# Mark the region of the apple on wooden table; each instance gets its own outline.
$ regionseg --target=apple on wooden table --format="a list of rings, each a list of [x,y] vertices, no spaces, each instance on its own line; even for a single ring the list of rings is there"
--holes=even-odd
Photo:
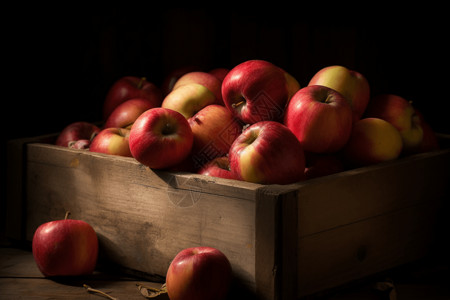
[[[346,143],[350,135],[352,126],[352,111],[350,106],[346,99],[338,92],[325,86],[313,85],[300,89],[290,100],[286,108],[284,119],[284,124],[293,132],[300,142],[305,151],[317,153],[332,153],[341,149]]]
[[[304,180],[305,158],[303,148],[298,140],[291,130],[281,123],[273,121],[262,121],[253,124],[246,128],[240,136],[232,144],[228,155],[232,172],[236,174],[240,180],[264,184],[289,184]]]
[[[68,219],[67,213],[65,220],[58,220],[47,222],[39,226],[35,232],[32,241],[32,253],[37,266],[44,276],[50,277],[57,276],[75,276],[88,275],[92,274],[96,266],[98,251],[98,241],[96,233],[91,225],[81,220]]]
[[[229,290],[232,278],[232,269],[228,258],[218,249],[211,247],[203,247],[199,246],[185,249],[179,252],[174,258],[169,266],[166,277],[166,288],[170,300],[224,300]]]
[[[142,164],[155,169],[163,169],[172,167],[184,161],[190,154],[193,142],[193,134],[187,119],[183,115],[176,111],[167,108],[157,107],[148,110],[140,115],[131,128],[129,140],[130,148],[133,157]]]

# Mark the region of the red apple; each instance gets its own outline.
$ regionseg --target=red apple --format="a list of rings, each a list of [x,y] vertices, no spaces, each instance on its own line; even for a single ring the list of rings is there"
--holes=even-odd
[[[223,82],[223,80],[228,73],[229,71],[229,69],[225,68],[215,68],[211,70],[210,69],[209,73],[215,76],[221,82]]]
[[[145,77],[126,76],[119,79],[110,87],[103,104],[103,118],[105,121],[108,117],[117,106],[127,100],[135,98],[140,98],[147,99],[152,105],[152,107],[157,107],[161,105],[162,99],[162,93],[158,86],[151,82],[147,81]]]
[[[232,275],[232,269],[228,258],[220,251],[211,247],[194,247],[182,250],[175,256],[168,269],[166,277],[166,286],[168,295],[171,300],[221,300],[225,299],[231,283]]]
[[[364,118],[357,121],[353,124],[352,132],[349,141],[343,149],[342,152],[346,162],[353,166],[363,166],[397,159],[401,153],[403,144],[401,136],[398,130],[393,125],[386,121],[378,118]]]
[[[131,129],[129,141],[131,153],[135,159],[144,165],[156,169],[162,169],[174,166],[182,162],[190,154],[193,142],[193,133],[186,118],[181,114],[173,110],[161,107],[157,107],[146,111],[136,120]]]
[[[352,124],[352,111],[350,106],[346,99],[338,92],[325,86],[314,85],[302,88],[291,99],[286,109],[284,119],[284,124],[293,132],[300,142],[305,151],[319,153],[331,153],[340,150],[346,143],[350,135]]]
[[[352,108],[353,114],[353,122],[361,118],[369,102],[370,96],[370,87],[366,78],[361,73],[351,70],[343,66],[335,65],[326,67],[318,71],[311,79],[308,85],[321,85],[326,86],[335,90],[342,94],[349,102]]]
[[[59,146],[68,147],[73,144],[79,140],[91,140],[95,135],[99,133],[101,129],[95,125],[89,122],[79,121],[81,122],[75,122],[70,124],[64,128],[58,136],[55,144]]]
[[[243,132],[234,142],[231,147],[229,152],[230,166],[231,170],[242,180],[256,183],[267,184],[287,184],[297,182],[304,179],[305,158],[302,146],[294,134],[285,126],[279,122],[271,121],[260,121],[246,128]]]
[[[221,81],[214,75],[207,72],[197,71],[193,71],[195,72],[190,72],[185,74],[178,79],[174,85],[173,90],[184,85],[194,83],[202,85],[212,92],[216,98],[215,103],[218,104],[223,104],[222,96],[221,91]]]
[[[221,156],[223,157],[218,157],[207,163],[196,173],[208,176],[223,178],[228,179],[240,179],[231,171],[230,166],[230,162],[228,157],[226,156]]]
[[[89,148],[90,152],[95,152],[128,157],[132,156],[130,151],[129,144],[129,138],[130,130],[122,128],[105,128],[93,139]]]
[[[98,241],[97,236],[93,228],[86,221],[67,219],[66,215],[66,219],[53,221],[45,223],[39,226],[35,232],[32,241],[32,253],[39,269],[44,276],[52,277],[53,276],[79,276],[92,274],[96,265],[98,253]]]
[[[164,98],[167,94],[169,94],[173,89],[173,87],[178,79],[185,74],[191,72],[200,70],[200,68],[195,66],[182,66],[184,67],[177,68],[168,73],[164,78],[163,82],[161,86],[161,90]]]
[[[196,83],[191,83],[179,87],[175,89],[165,97],[162,103],[161,107],[169,109],[174,110],[180,113],[187,119],[191,117],[203,108],[209,105],[216,103],[216,98],[212,92],[204,86]]]
[[[418,152],[419,153],[432,151],[441,149],[440,148],[439,141],[437,137],[435,132],[428,122],[425,119],[422,113],[417,109],[415,109],[415,114],[419,116],[421,126],[423,130],[423,137],[422,141],[416,149],[413,149],[414,152]]]
[[[153,103],[152,103],[146,99],[140,98],[133,99],[127,100],[126,101],[118,105],[112,112],[107,119],[104,126],[105,128],[109,128],[113,127],[118,128],[130,128],[136,119],[145,111],[151,108],[154,108]]]
[[[337,154],[333,153],[334,154],[325,154],[309,153],[305,153],[306,160],[305,175],[306,179],[310,179],[325,176],[334,174],[345,170],[344,164]]]
[[[234,113],[240,120],[247,124],[252,124],[261,121],[274,120],[276,121],[281,120],[286,104],[292,92],[288,85],[287,79],[283,70],[269,62],[261,60],[249,60],[238,65],[231,69],[222,82],[222,90],[223,100],[228,109]]]
[[[215,158],[226,155],[235,139],[241,134],[243,126],[232,114],[226,107],[215,104],[206,106],[192,117],[188,119],[189,124],[192,130],[194,138],[191,154],[196,166],[200,167]]]
[[[412,151],[420,145],[423,139],[423,129],[421,125],[420,117],[416,113],[412,104],[404,98],[397,95],[389,94],[383,94],[372,98],[366,112],[366,117],[380,118],[392,124],[401,134],[403,142],[403,150],[407,152]]]

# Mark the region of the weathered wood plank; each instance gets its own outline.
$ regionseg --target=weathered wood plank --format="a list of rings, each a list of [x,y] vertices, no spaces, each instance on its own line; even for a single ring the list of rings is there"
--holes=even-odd
[[[164,276],[172,258],[183,248],[202,245],[213,246],[223,251],[231,261],[235,272],[250,284],[254,286],[255,266],[255,205],[257,185],[244,185],[253,187],[253,193],[241,193],[242,183],[230,182],[222,183],[236,186],[235,190],[229,188],[217,193],[218,185],[196,177],[192,180],[167,174],[157,173],[137,163],[132,159],[102,155],[95,155],[81,151],[74,151],[62,148],[32,144],[28,146],[27,192],[27,239],[31,240],[33,233],[39,224],[54,219],[62,218],[66,210],[71,211],[73,218],[85,220],[92,225],[98,234],[103,254],[112,261],[136,270]]]

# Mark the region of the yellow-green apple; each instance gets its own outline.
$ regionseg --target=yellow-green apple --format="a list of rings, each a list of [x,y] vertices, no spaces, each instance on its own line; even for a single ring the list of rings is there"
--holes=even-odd
[[[269,62],[262,60],[250,60],[239,64],[230,70],[222,83],[222,90],[223,100],[227,108],[231,111],[242,121],[247,124],[252,124],[261,121],[277,121],[281,120],[287,101],[292,93],[292,88],[288,83],[287,77],[284,70]]]
[[[392,94],[382,94],[371,99],[366,111],[366,117],[380,118],[392,124],[396,128],[397,128],[401,135],[403,140],[403,150],[407,152],[411,151],[419,146],[423,139],[423,130],[419,116],[415,112],[415,110],[412,104],[404,98],[400,96]]]
[[[178,79],[185,74],[191,72],[200,70],[200,68],[196,66],[185,66],[174,69],[167,74],[166,74],[163,81],[161,85],[161,91],[164,97],[172,91],[175,84]]]
[[[143,98],[149,100],[154,108],[160,106],[163,98],[160,88],[153,83],[148,81],[145,77],[129,76],[124,76],[113,83],[108,91],[103,104],[103,119],[106,120],[113,110],[121,103],[127,100],[135,98]]]
[[[113,127],[120,128],[130,128],[136,119],[145,111],[151,108],[155,107],[153,103],[143,98],[135,98],[133,99],[127,100],[117,106],[111,113],[107,119],[104,125],[105,128],[109,128]]]
[[[129,140],[131,153],[135,159],[144,165],[156,169],[165,169],[177,165],[187,158],[191,151],[193,140],[193,133],[186,118],[178,112],[167,108],[157,107],[148,110],[139,116],[131,128],[130,136]]]
[[[209,71],[209,73],[213,75],[217,78],[218,78],[221,83],[227,74],[228,74],[229,70],[228,68],[215,68]]]
[[[95,136],[90,145],[89,150],[92,152],[102,153],[121,156],[130,157],[132,156],[130,151],[129,144],[129,137],[130,131],[129,129],[112,127],[103,129],[100,133]]]
[[[305,152],[305,159],[306,163],[305,170],[305,175],[306,179],[310,179],[320,177],[337,173],[345,170],[345,166],[340,157],[336,153],[324,154]]]
[[[38,268],[44,276],[50,277],[57,276],[75,276],[88,275],[92,274],[96,266],[98,254],[98,241],[96,233],[91,225],[81,220],[67,219],[67,214],[64,220],[51,221],[40,225],[35,232],[32,241],[32,253]]]
[[[300,142],[305,151],[317,153],[332,153],[337,151],[345,145],[350,135],[352,124],[352,111],[350,106],[346,99],[338,92],[325,86],[313,85],[300,89],[290,100],[286,108],[284,118],[284,123],[295,135]]]
[[[352,132],[348,142],[342,151],[344,159],[352,166],[363,166],[397,159],[402,151],[403,144],[401,136],[398,130],[391,124],[383,119],[375,118],[364,118],[357,121],[353,124]]]
[[[360,119],[362,117],[370,99],[370,86],[365,76],[358,72],[339,65],[334,65],[320,69],[310,80],[309,85],[323,85],[331,88],[342,94],[349,102],[352,108],[353,114],[353,122]]]
[[[228,293],[232,278],[232,270],[230,262],[223,252],[215,248],[199,246],[185,249],[179,252],[174,258],[169,266],[166,276],[166,286],[168,295],[171,300],[224,300]]]
[[[216,98],[212,92],[204,86],[200,84],[195,83],[191,83],[179,87],[173,90],[165,97],[162,103],[161,107],[169,109],[174,110],[180,113],[187,119],[194,115],[203,108],[209,105],[216,103]]]
[[[218,157],[203,165],[203,167],[196,173],[208,176],[223,178],[230,179],[234,179],[238,180],[238,177],[231,171],[230,166],[230,162],[228,156],[221,156],[223,157]]]
[[[59,146],[69,147],[75,143],[79,140],[86,140],[90,141],[90,140],[94,139],[92,138],[102,130],[94,124],[89,122],[81,121],[78,122],[74,122],[66,126],[59,134],[56,140],[55,144]]]
[[[214,75],[207,72],[199,71],[193,71],[195,72],[190,72],[183,75],[174,83],[173,90],[184,85],[194,83],[202,85],[212,92],[216,98],[215,103],[218,104],[223,104],[222,96],[221,91],[221,81]]]
[[[214,158],[226,155],[235,139],[241,134],[243,126],[238,119],[234,117],[232,113],[225,107],[221,105],[213,104],[205,107],[188,120],[194,136],[191,156],[196,166],[200,167]]]
[[[294,134],[284,125],[275,121],[262,121],[253,124],[246,128],[240,136],[239,135],[230,148],[228,156],[230,160],[230,169],[237,175],[240,180],[264,184],[287,184],[297,182],[304,179],[305,158],[303,149],[300,143]]]

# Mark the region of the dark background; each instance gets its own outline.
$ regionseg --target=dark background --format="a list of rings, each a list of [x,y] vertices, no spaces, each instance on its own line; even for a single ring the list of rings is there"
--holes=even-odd
[[[1,168],[3,177],[6,163],[5,146],[7,140],[56,132],[75,120],[100,121],[102,103],[108,89],[115,80],[126,75],[144,76],[159,85],[172,69],[193,64],[206,71],[218,67],[230,68],[248,59],[265,59],[280,66],[296,77],[302,86],[306,86],[314,73],[326,66],[339,64],[358,71],[367,77],[373,95],[381,93],[395,93],[412,101],[436,131],[450,133],[447,117],[448,92],[444,80],[448,78],[446,41],[448,37],[445,25],[444,8],[402,7],[395,10],[387,5],[341,8],[327,6],[307,7],[299,2],[298,6],[285,5],[251,8],[233,7],[231,3],[205,8],[163,8],[120,5],[97,8],[57,6],[16,7],[3,11],[2,26],[3,74]],[[4,198],[5,185],[2,178],[1,197]]]

